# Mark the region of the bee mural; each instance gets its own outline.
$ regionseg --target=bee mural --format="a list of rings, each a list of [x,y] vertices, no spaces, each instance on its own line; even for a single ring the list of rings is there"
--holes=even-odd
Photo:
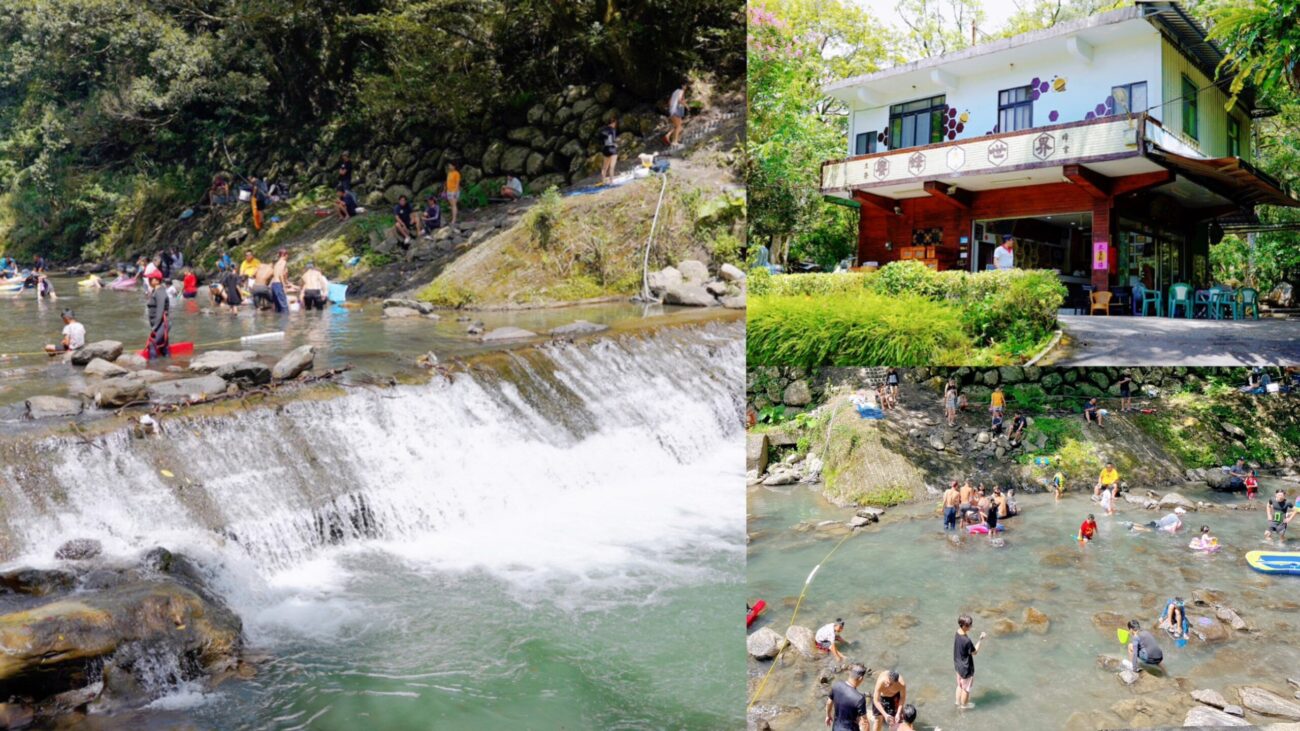
[[[1053,77],[1052,84],[1052,90],[1056,92],[1062,92],[1066,91],[1067,78],[1061,76]]]

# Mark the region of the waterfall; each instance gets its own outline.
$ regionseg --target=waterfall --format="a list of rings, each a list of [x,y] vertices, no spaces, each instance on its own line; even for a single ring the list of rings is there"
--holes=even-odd
[[[370,545],[443,568],[485,568],[525,582],[578,574],[598,581],[603,567],[630,566],[710,541],[738,546],[743,542],[742,439],[744,364],[743,323],[711,323],[572,344],[557,343],[482,359],[466,371],[418,385],[349,389],[344,395],[299,398],[286,405],[251,408],[228,417],[166,418],[163,437],[135,438],[124,429],[88,443],[74,438],[14,441],[0,466],[0,554],[9,564],[50,564],[56,546],[71,538],[98,538],[108,554],[132,555],[157,545],[193,552],[265,577],[309,565],[315,556],[336,546]]]

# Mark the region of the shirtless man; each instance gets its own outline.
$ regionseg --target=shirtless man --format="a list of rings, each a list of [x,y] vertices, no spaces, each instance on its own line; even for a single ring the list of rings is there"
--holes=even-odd
[[[897,670],[891,670],[881,674],[877,679],[873,693],[871,710],[872,722],[872,731],[880,731],[886,725],[893,727],[899,723],[902,709],[906,702],[906,686]]]
[[[253,283],[251,289],[255,308],[260,310],[265,309],[272,304],[271,283],[274,276],[274,268],[271,264],[259,263],[253,276]]]
[[[943,494],[942,502],[944,513],[944,530],[955,530],[957,526],[957,514],[958,508],[961,502],[961,493],[957,486],[957,482],[953,481],[947,490]]]

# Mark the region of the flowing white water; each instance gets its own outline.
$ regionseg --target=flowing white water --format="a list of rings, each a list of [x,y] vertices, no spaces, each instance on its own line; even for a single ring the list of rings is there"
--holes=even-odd
[[[554,345],[507,356],[448,381],[370,390],[200,421],[167,421],[161,438],[135,439],[120,433],[89,445],[73,440],[23,447],[0,468],[0,511],[10,563],[48,565],[58,544],[73,537],[99,538],[107,553],[128,556],[158,545],[193,554],[214,573],[213,582],[244,619],[251,642],[270,647],[309,637],[320,643],[340,642],[376,616],[356,574],[358,565],[437,582],[448,576],[484,575],[514,604],[570,614],[670,603],[682,587],[740,583],[743,576],[742,400],[744,327],[737,323],[672,329],[578,345]]]

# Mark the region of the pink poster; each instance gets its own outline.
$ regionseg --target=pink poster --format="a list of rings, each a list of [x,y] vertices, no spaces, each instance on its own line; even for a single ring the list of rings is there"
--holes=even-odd
[[[1106,270],[1109,268],[1108,255],[1108,243],[1104,241],[1095,241],[1093,252],[1093,270]]]

